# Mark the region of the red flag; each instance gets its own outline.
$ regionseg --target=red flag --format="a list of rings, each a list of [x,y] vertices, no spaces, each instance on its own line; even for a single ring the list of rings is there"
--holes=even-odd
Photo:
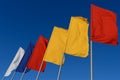
[[[90,36],[92,41],[98,42],[106,44],[117,45],[118,43],[118,30],[116,22],[116,14],[111,11],[98,7],[92,4],[91,7],[91,22],[90,27],[91,25],[90,29],[91,27],[90,32]]]
[[[38,71],[39,71],[40,66],[42,62],[44,55],[48,42],[49,41],[42,36],[40,36],[36,44],[32,54],[29,61],[28,60],[27,68],[32,69]],[[43,65],[41,71],[44,72],[46,66],[46,62],[44,60]]]

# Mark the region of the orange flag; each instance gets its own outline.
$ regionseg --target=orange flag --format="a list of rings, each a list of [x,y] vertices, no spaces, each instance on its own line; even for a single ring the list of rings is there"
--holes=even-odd
[[[40,67],[45,53],[48,42],[48,40],[42,36],[40,36],[36,44],[32,54],[29,61],[28,60],[27,68],[32,69],[38,71],[39,71],[39,69]],[[44,72],[46,66],[46,62],[44,60],[41,71]]]

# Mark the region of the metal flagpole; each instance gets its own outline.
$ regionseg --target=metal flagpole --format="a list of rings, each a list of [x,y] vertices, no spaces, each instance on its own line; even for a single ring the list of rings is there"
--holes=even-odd
[[[58,73],[57,80],[60,80],[60,76],[62,68],[62,64],[64,57],[64,53],[62,57],[62,58],[59,69]]]
[[[24,71],[21,76],[20,79],[21,80],[23,80],[24,75],[27,69],[27,67],[25,67]]]
[[[38,80],[40,73],[41,70],[43,65],[43,61],[45,56],[45,53],[42,61],[42,62],[40,66],[39,71],[36,77],[36,80]],[[62,66],[63,65],[60,65],[59,72],[58,71],[58,76],[57,80],[59,80],[60,76],[60,74]],[[63,59],[62,59],[61,64],[63,64],[62,63]],[[62,58],[63,58],[64,58],[64,53],[63,56]]]
[[[36,80],[38,80],[40,74],[40,71],[41,71],[43,65],[43,59],[39,69],[39,71],[37,75]],[[43,58],[44,59],[44,58]]]
[[[6,78],[3,76],[2,80],[4,80]]]
[[[62,59],[61,64],[60,63],[59,72],[58,72],[58,77],[57,77],[57,80],[59,80],[60,79],[60,73],[62,68],[62,62],[63,62],[63,59]],[[41,65],[40,65],[39,71],[36,78],[36,80],[38,80],[40,74],[40,72],[42,68],[42,65],[43,65],[43,60],[42,61]],[[63,55],[63,58],[64,58],[64,55]],[[43,59],[44,59],[44,58]]]
[[[15,70],[10,80],[13,80],[15,76],[16,73]]]
[[[93,80],[93,59],[92,46],[92,40],[90,40],[90,80]],[[90,20],[92,18],[90,15]],[[91,16],[91,12],[90,10],[90,14]],[[91,0],[90,0],[91,2],[93,1]],[[92,29],[91,28],[91,30],[92,30]],[[91,34],[91,31],[90,32]],[[91,36],[90,35],[90,37],[91,37]]]
[[[93,60],[92,55],[93,57],[92,48],[92,39],[90,42],[90,80],[93,80]]]
[[[62,67],[62,65],[60,65],[58,74],[57,79],[58,80],[60,80],[60,75]]]
[[[43,59],[42,62],[40,66],[39,71],[37,75],[36,80],[38,80],[40,73],[41,70],[43,65]],[[62,66],[62,65],[61,64],[60,66],[58,74],[58,79],[56,80],[59,80],[61,70]],[[61,63],[62,64],[63,58],[61,62]],[[45,55],[43,58],[44,60]],[[64,56],[64,55],[63,54],[63,56]]]

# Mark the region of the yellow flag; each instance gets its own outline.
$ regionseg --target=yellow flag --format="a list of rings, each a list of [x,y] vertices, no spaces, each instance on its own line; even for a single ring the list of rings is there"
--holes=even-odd
[[[68,31],[68,39],[67,37],[68,40],[67,41],[65,53],[71,55],[81,57],[87,57],[88,55],[89,44],[88,37],[88,27],[89,25],[86,18],[80,17],[71,17],[71,19]]]
[[[67,36],[67,30],[63,29],[64,28],[60,28],[55,26],[51,35],[51,37],[49,41],[48,46],[45,53],[44,60],[44,61],[53,63],[59,65],[61,64],[62,59],[64,59],[63,56],[64,50],[65,52],[65,47]]]
[[[50,62],[55,64],[60,65],[63,58],[64,53],[74,56],[83,57],[87,57],[88,55],[88,50],[89,46],[88,39],[88,25],[89,25],[86,18],[80,17],[71,17],[71,19],[70,23],[69,28],[68,30],[61,28],[55,26],[51,35],[50,42],[49,40],[48,46],[45,53],[44,61]]]

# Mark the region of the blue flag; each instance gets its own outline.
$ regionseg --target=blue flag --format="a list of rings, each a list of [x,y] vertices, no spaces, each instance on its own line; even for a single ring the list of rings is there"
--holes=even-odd
[[[24,70],[26,66],[31,55],[34,48],[34,45],[30,42],[29,46],[28,46],[22,59],[19,65],[16,70],[16,72],[24,72]],[[31,69],[27,69],[25,73],[29,71]]]

